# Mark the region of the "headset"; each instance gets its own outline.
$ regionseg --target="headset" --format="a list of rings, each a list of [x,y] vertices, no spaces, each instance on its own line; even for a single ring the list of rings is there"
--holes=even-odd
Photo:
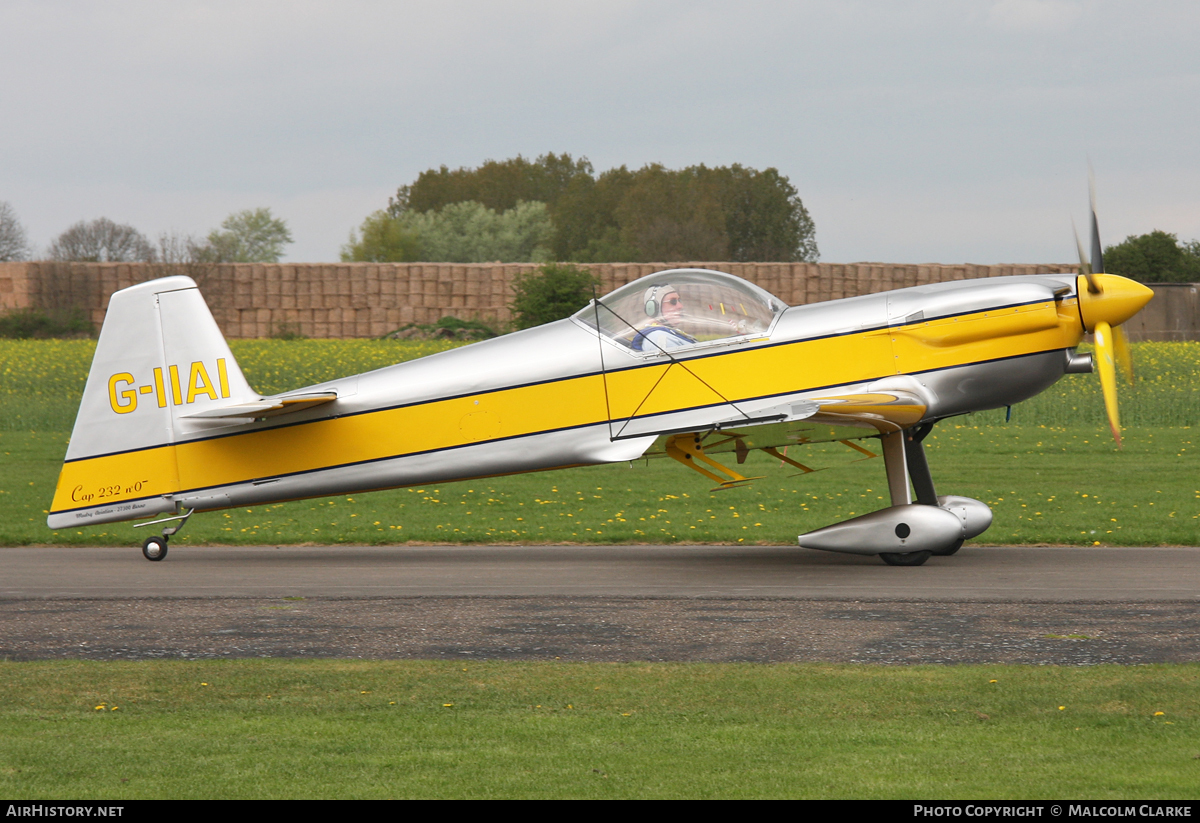
[[[644,298],[644,309],[647,316],[653,318],[659,317],[662,309],[661,302],[661,298],[666,295],[677,292],[676,288],[669,284],[660,284],[649,287],[645,293]]]

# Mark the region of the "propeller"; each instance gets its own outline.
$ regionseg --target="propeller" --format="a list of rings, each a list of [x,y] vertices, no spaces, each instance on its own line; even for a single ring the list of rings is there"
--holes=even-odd
[[[1120,429],[1116,382],[1116,369],[1118,365],[1131,386],[1134,382],[1132,360],[1128,337],[1121,324],[1139,310],[1152,297],[1152,292],[1145,287],[1123,278],[1105,274],[1096,212],[1094,176],[1089,167],[1089,195],[1091,211],[1091,254],[1089,260],[1076,230],[1075,236],[1080,262],[1080,274],[1086,281],[1087,296],[1080,294],[1085,327],[1094,332],[1098,367],[1108,421],[1118,448],[1122,445]],[[1089,315],[1093,316],[1092,322],[1088,323]]]
[[[1114,332],[1121,327],[1114,328],[1104,321],[1098,321],[1095,326],[1094,337],[1103,397],[1109,424],[1118,447],[1122,447],[1116,389],[1116,383],[1114,359]]]

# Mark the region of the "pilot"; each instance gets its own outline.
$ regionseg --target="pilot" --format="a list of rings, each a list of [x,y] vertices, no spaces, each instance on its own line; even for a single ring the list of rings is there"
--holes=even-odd
[[[653,352],[690,345],[699,341],[678,328],[684,317],[684,308],[677,289],[671,284],[662,284],[649,287],[644,296],[644,309],[651,322],[640,330],[631,343],[634,350],[641,352]]]

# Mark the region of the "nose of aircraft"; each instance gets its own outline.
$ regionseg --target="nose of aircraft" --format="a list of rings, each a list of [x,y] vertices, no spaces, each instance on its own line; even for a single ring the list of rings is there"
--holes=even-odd
[[[1145,306],[1153,296],[1152,290],[1138,282],[1114,274],[1095,274],[1090,276],[1093,282],[1090,286],[1087,277],[1078,276],[1077,287],[1083,324],[1087,332],[1094,332],[1097,322],[1105,322],[1112,326],[1117,326],[1132,317]]]

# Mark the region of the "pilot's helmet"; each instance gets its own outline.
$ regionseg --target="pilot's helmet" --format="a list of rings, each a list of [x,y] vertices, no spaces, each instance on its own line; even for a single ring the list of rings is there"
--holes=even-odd
[[[646,291],[644,297],[644,309],[647,316],[651,318],[656,318],[662,315],[662,299],[667,296],[678,291],[672,284],[659,284],[650,286]]]

